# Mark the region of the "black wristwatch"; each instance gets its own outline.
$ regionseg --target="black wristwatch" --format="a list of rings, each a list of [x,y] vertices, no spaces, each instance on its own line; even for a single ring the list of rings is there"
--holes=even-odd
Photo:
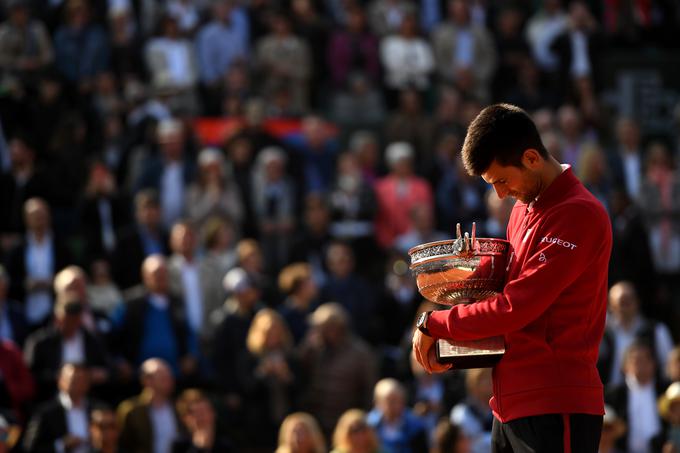
[[[431,337],[432,336],[430,332],[427,327],[427,322],[432,311],[427,311],[421,313],[416,322],[416,328],[422,332],[423,334]]]

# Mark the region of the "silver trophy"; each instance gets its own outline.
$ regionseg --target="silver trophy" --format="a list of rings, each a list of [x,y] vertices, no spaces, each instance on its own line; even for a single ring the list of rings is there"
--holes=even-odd
[[[501,292],[504,285],[510,247],[509,242],[501,239],[476,237],[476,226],[473,222],[471,237],[467,232],[462,236],[460,224],[456,226],[457,238],[453,239],[422,244],[410,249],[411,266],[420,294],[427,299],[441,305],[471,304]],[[502,358],[505,348],[503,337],[499,336],[471,341],[454,341],[441,339],[436,342],[437,359],[441,363],[451,363],[455,369],[492,367]]]

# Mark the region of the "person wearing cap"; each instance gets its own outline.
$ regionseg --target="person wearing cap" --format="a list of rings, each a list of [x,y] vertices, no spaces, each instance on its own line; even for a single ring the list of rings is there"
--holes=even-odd
[[[315,416],[318,420],[326,436],[330,436],[337,420],[346,410],[353,408],[369,409],[371,403],[373,386],[377,380],[378,372],[374,353],[369,345],[353,333],[348,312],[338,303],[330,302],[319,305],[309,317],[310,328],[298,348],[303,371],[307,373],[308,380],[302,400],[302,408]]]
[[[33,333],[27,338],[24,350],[26,362],[36,379],[38,387],[37,399],[43,401],[53,394],[59,371],[63,363],[75,363],[80,364],[87,368],[92,380],[92,384],[104,384],[110,378],[109,365],[109,355],[104,345],[83,326],[83,317],[84,303],[76,293],[65,293],[58,296],[54,309],[54,318],[51,324]]]
[[[214,216],[229,219],[240,235],[240,228],[244,219],[244,209],[240,190],[234,181],[230,168],[228,168],[222,151],[216,148],[204,148],[199,154],[197,159],[198,167],[198,173],[196,181],[189,186],[186,195],[186,214],[196,225],[200,229],[205,223],[207,219]]]
[[[626,432],[626,424],[619,416],[615,410],[610,405],[605,405],[605,414],[603,420],[602,432],[599,449],[599,453],[623,453],[624,450],[622,450],[616,447],[616,443]]]
[[[680,451],[680,382],[673,382],[658,400],[658,408],[661,418],[668,423],[668,428],[666,434],[666,442],[664,445],[664,451],[670,448],[674,452]]]
[[[385,158],[390,173],[376,182],[375,189],[378,205],[378,210],[375,222],[376,237],[379,245],[386,249],[392,247],[397,237],[407,232],[412,226],[412,221],[410,215],[411,209],[415,206],[421,204],[434,208],[432,191],[428,182],[422,178],[415,175],[413,170],[414,152],[412,146],[405,142],[394,142],[387,146]]]
[[[238,405],[236,376],[234,372],[237,358],[246,350],[246,340],[251,323],[260,306],[260,291],[243,268],[237,267],[228,272],[223,278],[223,286],[228,296],[222,307],[211,314],[210,322],[214,328],[214,332],[211,350],[212,360],[215,370],[219,388],[225,391],[234,405]]]

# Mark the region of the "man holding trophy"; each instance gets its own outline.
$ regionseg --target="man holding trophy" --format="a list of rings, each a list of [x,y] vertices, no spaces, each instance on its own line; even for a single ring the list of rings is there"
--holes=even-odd
[[[605,323],[607,291],[607,272],[612,242],[610,220],[604,208],[574,175],[569,167],[561,165],[546,150],[530,117],[520,108],[505,103],[486,107],[469,126],[461,156],[469,174],[480,176],[493,187],[500,198],[511,196],[517,199],[507,229],[507,241],[478,238],[458,235],[458,239],[422,245],[410,250],[412,265],[421,294],[436,302],[451,305],[450,309],[424,313],[418,320],[413,339],[414,356],[428,372],[442,372],[449,369],[493,366],[493,398],[489,401],[495,417],[492,433],[493,452],[597,452],[604,412],[603,389],[596,365],[599,346]]]

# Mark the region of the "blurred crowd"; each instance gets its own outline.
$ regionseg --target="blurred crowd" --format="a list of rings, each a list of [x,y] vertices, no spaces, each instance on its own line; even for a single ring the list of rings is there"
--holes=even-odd
[[[614,234],[607,327],[598,363],[608,402],[600,452],[680,452],[680,232],[679,134],[651,134],[637,112],[619,112],[602,103],[607,56],[616,51],[634,57],[679,49],[680,8],[675,1],[324,0],[2,0],[0,14],[0,452],[81,452],[474,453],[489,452],[491,369],[428,375],[411,360],[410,340],[416,313],[435,307],[421,298],[409,270],[408,249],[418,244],[452,237],[457,221],[469,232],[476,221],[477,236],[503,237],[513,200],[500,200],[482,180],[466,175],[458,156],[468,123],[489,102],[511,102],[530,112],[549,151],[572,169],[610,212]],[[210,118],[226,123],[217,137],[201,132]],[[587,219],[574,219],[588,235]]]

